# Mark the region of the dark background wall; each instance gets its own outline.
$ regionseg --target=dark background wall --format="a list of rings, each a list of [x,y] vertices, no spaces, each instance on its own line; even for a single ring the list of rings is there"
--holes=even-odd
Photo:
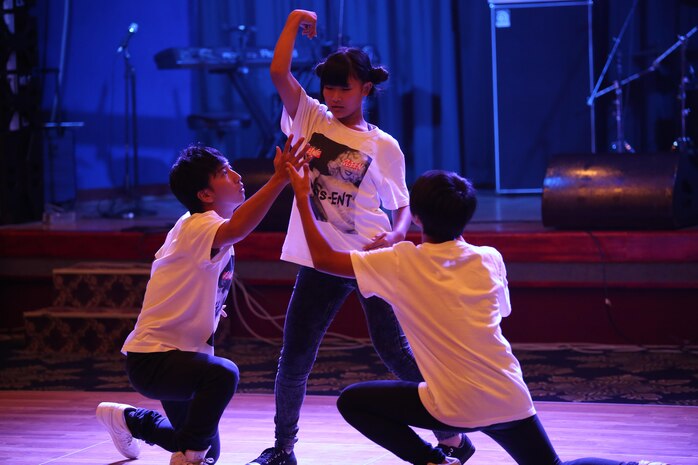
[[[125,147],[125,60],[116,50],[133,21],[140,26],[128,44],[136,79],[138,146],[138,181],[142,190],[166,184],[168,170],[179,149],[196,140],[221,148],[233,161],[266,153],[264,134],[277,134],[279,105],[265,63],[244,67],[236,76],[272,128],[263,127],[253,119],[250,124],[224,133],[188,128],[187,116],[200,113],[251,113],[227,75],[194,70],[158,70],[152,57],[167,47],[228,47],[256,51],[271,50],[288,14],[294,7],[317,10],[321,37],[311,42],[299,36],[297,44],[300,57],[314,61],[340,44],[372,47],[376,60],[389,68],[391,76],[383,93],[369,105],[367,118],[397,138],[406,154],[409,182],[426,169],[439,168],[459,171],[484,189],[495,186],[495,173],[490,8],[485,0],[396,1],[164,0],[107,2],[87,0],[6,0],[4,8],[30,12],[26,20],[33,63],[25,64],[27,77],[33,84],[25,90],[36,103],[36,111],[24,110],[23,138],[7,123],[18,98],[3,86],[0,153],[5,167],[12,165],[15,172],[3,175],[16,183],[3,189],[3,223],[29,220],[41,213],[44,201],[68,205],[84,193],[118,195],[129,182],[133,184],[132,147]],[[618,79],[641,71],[698,23],[698,2],[691,0],[597,0],[593,5],[594,82],[631,10],[629,25],[601,89]],[[623,120],[626,140],[638,151],[668,151],[679,130],[677,97],[680,63],[678,50],[666,58],[657,70],[628,85],[624,92]],[[563,92],[567,79],[558,77],[555,67],[544,66],[532,73],[526,55],[534,50],[498,50],[523,58],[520,70],[510,69],[505,76],[512,94],[544,95],[553,84]],[[595,142],[598,151],[606,151],[616,137],[612,92],[595,100]],[[556,32],[560,26],[548,21],[524,33],[528,41],[538,33],[552,55],[565,56],[573,44]],[[10,48],[19,46],[6,22],[2,27],[3,82],[14,73],[7,66]],[[507,114],[507,124],[525,130],[532,123],[525,110]],[[84,126],[57,130],[41,129],[46,122],[80,122]],[[697,63],[698,34],[688,41],[689,65]],[[571,115],[590,111],[584,100],[564,105]],[[689,106],[696,108],[696,79],[692,76],[688,88]],[[688,122],[689,135],[696,139],[696,120],[693,115]],[[309,91],[317,91],[317,81],[307,75]],[[500,134],[516,147],[516,134]],[[566,2],[546,8],[548,16]],[[532,111],[542,102],[530,101]],[[25,193],[28,184],[35,190]]]

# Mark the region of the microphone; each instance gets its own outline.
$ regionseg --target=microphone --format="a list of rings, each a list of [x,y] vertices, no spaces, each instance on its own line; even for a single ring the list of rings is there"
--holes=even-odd
[[[128,45],[129,42],[132,36],[137,32],[138,28],[138,24],[134,22],[132,22],[129,26],[128,31],[126,35],[117,49],[117,53],[120,53],[124,51]]]

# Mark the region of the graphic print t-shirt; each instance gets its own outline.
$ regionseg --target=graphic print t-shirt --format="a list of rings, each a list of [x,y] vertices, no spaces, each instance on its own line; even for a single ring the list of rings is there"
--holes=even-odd
[[[211,246],[217,230],[225,220],[213,211],[204,213],[182,216],[168,234],[164,243],[155,255],[141,310],[135,327],[125,341],[122,352],[137,352],[146,353],[179,350],[214,354],[213,338],[233,277],[234,251],[231,245],[214,251]]]
[[[404,157],[396,140],[378,128],[363,132],[348,128],[335,119],[326,106],[302,92],[296,116],[293,121],[284,109],[280,126],[286,135],[294,134],[296,140],[303,135],[310,146],[308,153],[312,158],[309,164],[313,191],[312,206],[318,226],[335,249],[348,251],[362,249],[377,234],[391,231],[391,224],[385,210],[394,210],[409,205],[409,194],[406,186]],[[288,230],[282,251],[281,259],[306,266],[313,266],[294,199]]]
[[[206,342],[209,346],[214,347],[214,335],[220,320],[224,315],[225,303],[233,281],[234,263],[235,255],[231,255],[229,260],[222,270],[219,276],[217,286],[214,315],[215,321],[214,328]],[[220,253],[221,249],[213,249],[211,253],[211,259],[214,260],[216,256]]]
[[[372,160],[368,155],[336,142],[319,133],[314,133],[310,138],[309,143],[313,148],[310,153],[313,157],[309,164],[311,172],[313,195],[311,204],[317,221],[328,222],[339,231],[346,234],[357,234],[354,215],[356,210],[355,201],[361,183]]]

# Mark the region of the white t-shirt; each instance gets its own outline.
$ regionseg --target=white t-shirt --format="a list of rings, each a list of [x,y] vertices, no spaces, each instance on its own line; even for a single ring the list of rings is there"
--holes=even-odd
[[[355,251],[350,255],[361,293],[365,296],[379,296],[391,304],[412,348],[418,365],[425,380],[419,387],[420,400],[432,416],[449,425],[472,428],[527,418],[536,413],[519,364],[499,326],[502,318],[509,315],[511,310],[504,263],[499,252],[495,248],[473,246],[461,239],[438,244],[426,243],[416,246],[410,242],[401,242],[391,247],[368,252]]]
[[[309,164],[313,189],[312,206],[318,226],[335,249],[345,251],[362,249],[376,234],[392,230],[389,218],[381,208],[393,210],[409,205],[409,193],[406,185],[404,156],[396,140],[378,128],[363,132],[348,128],[338,121],[326,107],[302,91],[296,115],[293,121],[284,109],[281,119],[281,128],[286,135],[294,134],[296,141],[302,135],[312,147],[309,153],[314,157]],[[302,225],[294,199],[289,225],[281,256],[283,260],[312,267],[312,261],[302,229]]]
[[[213,338],[233,277],[234,251],[231,245],[212,252],[213,239],[219,227],[225,220],[212,210],[201,214],[184,214],[169,232],[164,243],[156,254],[152,265],[150,279],[147,285],[143,305],[134,329],[127,338],[122,349],[122,353],[131,352],[147,353],[179,350],[214,354]]]

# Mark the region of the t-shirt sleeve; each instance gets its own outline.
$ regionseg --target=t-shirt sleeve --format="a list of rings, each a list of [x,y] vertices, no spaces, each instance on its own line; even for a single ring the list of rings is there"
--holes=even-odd
[[[397,276],[398,263],[398,259],[393,247],[379,249],[372,251],[352,251],[350,256],[360,292],[364,297],[378,296],[389,302],[391,301],[391,293],[395,291],[397,287],[395,281]]]
[[[495,278],[499,282],[497,287],[498,291],[497,298],[499,305],[499,312],[502,317],[508,317],[511,313],[511,305],[505,264],[500,252],[496,249],[492,249],[493,251],[497,271],[497,275]]]
[[[309,135],[309,128],[315,124],[316,119],[322,117],[324,111],[320,102],[307,95],[304,89],[301,88],[298,105],[295,118],[291,117],[283,106],[280,122],[282,132],[287,136],[291,134],[298,135]]]
[[[386,140],[382,141],[379,148],[381,152],[381,161],[378,165],[379,173],[378,173],[376,185],[377,190],[382,203],[383,207],[389,210],[394,210],[409,205],[409,192],[406,185],[405,160],[398,143],[389,136]]]
[[[218,229],[225,220],[218,216],[213,214],[200,214],[192,216],[189,220],[189,223],[184,230],[180,238],[181,246],[186,248],[192,260],[202,266],[207,266],[212,265],[215,260],[212,260],[211,253],[213,240]],[[216,257],[221,257],[220,250]]]
[[[285,107],[283,107],[280,122],[280,126],[283,133],[287,136],[291,134],[293,130],[293,123],[294,121],[288,113]]]

